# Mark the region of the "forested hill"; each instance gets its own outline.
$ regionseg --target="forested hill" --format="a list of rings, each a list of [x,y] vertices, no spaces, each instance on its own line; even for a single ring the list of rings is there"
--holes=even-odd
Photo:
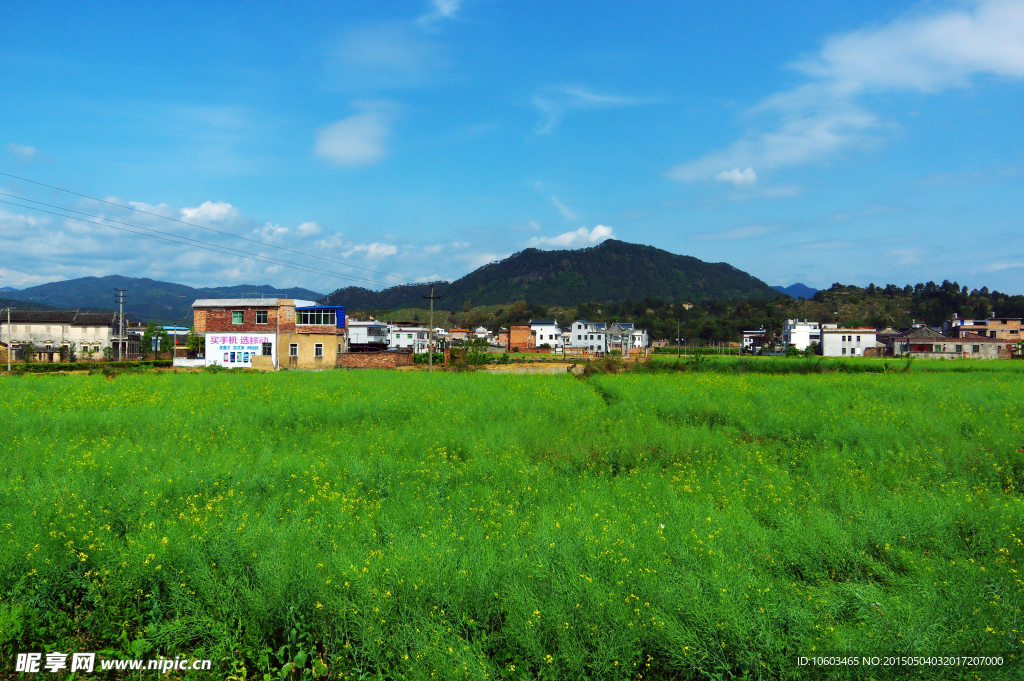
[[[195,288],[185,285],[149,279],[113,275],[102,277],[87,277],[48,283],[16,291],[5,292],[3,296],[13,300],[24,309],[30,309],[25,303],[39,303],[61,309],[84,309],[115,310],[114,288],[126,289],[124,310],[132,321],[154,319],[168,324],[179,320],[190,325],[192,321],[192,303],[199,298],[228,298],[257,297],[261,294],[271,297],[283,297],[315,300],[323,295],[303,288],[279,289],[265,285],[243,285],[203,288]]]
[[[455,281],[435,284],[435,295],[442,295],[446,309],[462,307],[468,300],[474,305],[504,304],[523,299],[537,305],[569,306],[586,301],[613,301],[658,298],[672,302],[697,302],[705,300],[776,297],[779,293],[760,280],[726,263],[708,263],[693,257],[674,254],[654,247],[610,240],[587,249],[546,251],[528,248],[504,260],[486,265]],[[354,309],[425,307],[425,285],[393,287],[377,292],[357,287],[339,289],[324,299],[325,303],[344,305]]]

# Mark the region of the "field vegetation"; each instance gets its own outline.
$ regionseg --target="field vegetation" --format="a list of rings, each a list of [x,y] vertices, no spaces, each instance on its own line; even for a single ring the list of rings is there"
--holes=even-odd
[[[181,656],[213,659],[218,678],[673,679],[1020,678],[1024,646],[1024,419],[1019,372],[763,373],[701,370],[596,374],[588,378],[416,372],[128,373],[116,376],[8,376],[0,379],[4,415],[0,454],[0,675],[10,674],[17,651],[107,651],[124,657]],[[992,655],[1004,659],[998,669],[936,668],[870,670],[798,667],[798,655]]]

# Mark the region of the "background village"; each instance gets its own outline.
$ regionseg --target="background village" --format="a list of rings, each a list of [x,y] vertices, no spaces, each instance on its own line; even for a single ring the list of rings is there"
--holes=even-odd
[[[577,359],[616,357],[642,359],[654,354],[706,352],[747,355],[797,355],[841,358],[902,357],[958,359],[1008,359],[1022,356],[1021,318],[995,317],[965,320],[954,313],[941,327],[915,323],[908,328],[843,327],[839,324],[787,318],[780,332],[763,329],[745,330],[736,340],[713,345],[676,338],[652,338],[648,331],[630,322],[599,322],[577,319],[564,326],[553,320],[537,320],[496,328],[457,328],[347,316],[345,307],[289,298],[229,298],[195,300],[192,327],[143,324],[120,312],[6,309],[0,312],[0,361],[6,363],[102,362],[151,359],[171,361],[177,367],[252,368],[266,370],[297,368],[394,368],[427,363],[432,344],[438,362],[447,362],[451,350],[496,356],[476,363],[498,363],[500,356]]]

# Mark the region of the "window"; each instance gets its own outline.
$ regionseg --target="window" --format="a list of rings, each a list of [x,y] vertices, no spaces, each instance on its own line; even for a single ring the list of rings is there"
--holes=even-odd
[[[256,324],[268,324],[268,310],[256,310]]]
[[[842,352],[841,350],[842,355],[845,355],[846,353],[846,348],[842,348]]]
[[[992,330],[994,331],[990,331],[990,336],[991,338],[995,338],[996,336],[996,331]]]
[[[955,345],[955,352],[960,353],[964,352],[963,351],[963,346],[961,345]]]
[[[861,341],[861,337],[859,336],[858,337],[857,335],[856,340],[858,343]]]
[[[314,353],[315,357],[319,358],[323,358],[323,343],[317,343],[314,347],[315,352]]]
[[[844,342],[848,341],[845,335],[841,337],[841,341]]]
[[[262,343],[262,356],[272,356],[272,343]]]
[[[232,311],[232,324],[244,324],[244,311],[240,310],[235,310],[237,311]]]
[[[942,350],[942,346],[940,345],[934,345],[934,352],[941,352]]]
[[[289,346],[289,357],[297,357],[298,353],[298,343],[291,343]]]
[[[973,345],[972,348],[972,352],[976,354],[980,352],[980,346],[978,345]]]
[[[339,354],[342,353],[342,344],[339,343],[337,346],[337,351]]]
[[[579,334],[577,334],[577,340],[582,340],[582,336]]]
[[[409,333],[411,334],[407,334],[407,338],[410,339],[411,339],[413,338],[413,334]]]
[[[332,326],[336,326],[336,310],[332,309],[313,309],[309,310],[298,310],[298,324],[303,325],[311,325]]]

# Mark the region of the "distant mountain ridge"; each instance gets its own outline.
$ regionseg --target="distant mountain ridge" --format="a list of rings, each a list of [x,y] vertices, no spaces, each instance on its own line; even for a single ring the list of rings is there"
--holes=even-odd
[[[97,310],[115,310],[114,288],[127,289],[124,308],[130,320],[154,320],[167,324],[178,322],[192,323],[192,303],[199,298],[239,298],[259,294],[269,297],[299,298],[305,300],[318,300],[324,295],[301,287],[280,289],[267,285],[241,285],[221,287],[194,288],[186,285],[149,279],[112,275],[98,278],[88,277],[49,283],[16,291],[8,291],[4,294],[16,307],[19,302],[40,303],[60,309],[87,308]]]
[[[599,245],[579,250],[551,250],[527,249],[498,262],[488,264],[453,282],[435,282],[435,295],[442,295],[445,309],[460,308],[468,301],[475,305],[506,304],[520,299],[538,305],[572,306],[584,302],[634,300],[660,298],[669,302],[697,302],[708,299],[777,297],[777,292],[764,282],[726,263],[708,263],[690,256],[678,255],[650,246],[607,240]],[[324,302],[359,309],[426,307],[425,285],[402,285],[378,291],[357,287],[339,289],[324,298]]]
[[[802,298],[810,300],[818,290],[807,286],[801,283],[795,283],[787,287],[775,286],[771,288],[788,295],[795,299],[798,299]]]

